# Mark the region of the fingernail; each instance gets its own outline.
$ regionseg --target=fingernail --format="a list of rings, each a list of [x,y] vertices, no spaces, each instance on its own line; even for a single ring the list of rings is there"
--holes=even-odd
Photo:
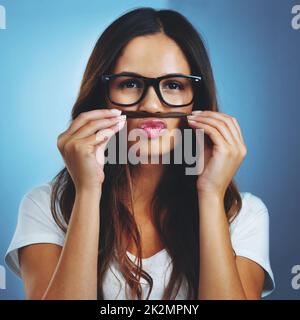
[[[202,110],[196,110],[192,111],[192,114],[198,114],[202,112]]]
[[[114,114],[119,115],[123,112],[121,110],[117,109],[111,109],[111,112]]]
[[[199,114],[197,115],[188,116],[187,118],[189,121],[198,120],[199,120]]]

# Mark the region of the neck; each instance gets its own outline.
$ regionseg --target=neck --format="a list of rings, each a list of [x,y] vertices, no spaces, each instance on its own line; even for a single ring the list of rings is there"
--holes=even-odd
[[[133,175],[133,200],[135,204],[141,203],[146,206],[149,206],[156,189],[161,178],[163,173],[164,167],[162,164],[141,164],[134,170]]]

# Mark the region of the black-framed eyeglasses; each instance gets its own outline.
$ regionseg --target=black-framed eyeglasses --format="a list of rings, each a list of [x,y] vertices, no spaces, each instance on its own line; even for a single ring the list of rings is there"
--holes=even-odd
[[[107,97],[111,103],[120,106],[132,106],[140,102],[145,96],[150,85],[153,86],[159,99],[164,103],[170,107],[183,107],[191,104],[194,100],[195,91],[198,89],[202,79],[201,76],[186,75],[174,73],[155,78],[146,77],[130,72],[121,72],[123,73],[116,74],[102,75],[100,80],[105,84]]]

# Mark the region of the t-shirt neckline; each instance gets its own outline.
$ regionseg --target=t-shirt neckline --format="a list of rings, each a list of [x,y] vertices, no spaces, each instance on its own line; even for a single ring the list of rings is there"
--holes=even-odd
[[[143,261],[147,261],[150,260],[159,255],[166,252],[166,248],[163,248],[163,249],[159,251],[153,255],[149,257],[145,258],[140,259]],[[131,257],[135,258],[137,257],[128,251],[125,252],[131,256]]]

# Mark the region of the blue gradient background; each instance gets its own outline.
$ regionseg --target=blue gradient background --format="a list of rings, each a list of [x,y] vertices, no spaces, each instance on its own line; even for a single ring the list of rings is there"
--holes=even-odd
[[[276,0],[253,0],[143,1],[97,1],[65,0],[61,1],[15,0],[6,1],[0,0],[0,5],[5,5],[7,17],[7,30],[0,30],[0,139],[1,147],[0,170],[1,174],[0,191],[0,264],[4,265],[3,258],[15,228],[20,199],[27,190],[52,178],[64,166],[56,146],[56,140],[59,133],[65,130],[87,60],[98,37],[105,27],[124,12],[135,7],[155,5],[155,8],[169,8],[177,10],[186,15],[202,34],[209,52],[216,80],[221,111],[236,117],[241,125],[248,149],[248,153],[236,177],[240,191],[249,191],[262,198],[270,212],[270,247],[271,265],[275,276],[276,290],[267,299],[300,299],[300,290],[291,289],[291,267],[300,263],[299,202],[300,190],[299,184],[300,178],[299,168],[300,158],[299,137],[300,101],[299,97],[300,81],[300,31],[291,29],[291,7],[300,1]],[[0,290],[0,299],[25,299],[22,283],[6,266],[6,290]]]

